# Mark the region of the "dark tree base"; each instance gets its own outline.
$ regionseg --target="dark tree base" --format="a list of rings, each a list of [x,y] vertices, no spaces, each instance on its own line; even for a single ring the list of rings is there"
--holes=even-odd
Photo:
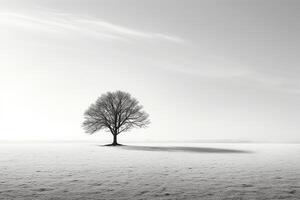
[[[113,144],[108,144],[103,146],[125,146],[123,145],[118,143],[114,144],[116,143],[111,143]]]

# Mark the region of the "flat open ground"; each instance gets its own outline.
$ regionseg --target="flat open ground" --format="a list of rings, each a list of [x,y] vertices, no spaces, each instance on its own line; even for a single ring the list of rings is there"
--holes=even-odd
[[[194,144],[190,143],[186,144],[127,144],[130,146],[110,147],[105,147],[95,143],[13,143],[7,144],[1,143],[0,148],[0,199],[18,199],[22,200],[47,199],[65,200],[70,199],[157,199],[251,199],[300,199],[300,144],[293,144]]]

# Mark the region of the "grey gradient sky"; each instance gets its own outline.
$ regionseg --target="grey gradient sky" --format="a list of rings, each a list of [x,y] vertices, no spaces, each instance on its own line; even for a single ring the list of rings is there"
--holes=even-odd
[[[185,0],[180,1],[136,0],[103,1],[99,0],[0,0],[0,122],[0,140],[61,140],[110,139],[109,133],[101,132],[93,136],[85,135],[81,127],[84,110],[104,92],[119,89],[130,92],[144,105],[145,109],[150,115],[152,123],[148,129],[134,130],[121,136],[121,140],[174,140],[217,139],[263,141],[300,141],[300,52],[300,2],[285,0],[266,0],[262,1],[250,0]]]

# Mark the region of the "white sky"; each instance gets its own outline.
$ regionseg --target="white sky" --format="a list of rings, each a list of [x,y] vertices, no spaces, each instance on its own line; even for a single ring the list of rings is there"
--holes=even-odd
[[[1,0],[0,8],[0,140],[77,140],[110,139],[109,133],[99,132],[93,136],[85,135],[81,127],[84,110],[104,92],[119,89],[129,92],[139,100],[150,115],[152,123],[148,129],[134,130],[121,136],[123,140],[181,140],[214,139],[265,141],[300,141],[300,67],[300,36],[300,4],[296,1],[217,1],[157,1],[140,1],[52,0],[31,0],[25,1]]]

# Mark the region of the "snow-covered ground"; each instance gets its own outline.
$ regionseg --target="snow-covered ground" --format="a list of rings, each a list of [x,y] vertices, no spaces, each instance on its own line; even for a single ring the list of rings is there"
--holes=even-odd
[[[93,143],[13,143],[7,144],[1,143],[0,148],[0,199],[18,199],[22,200],[43,199],[82,199],[86,200],[91,199],[184,199],[192,200],[198,199],[300,199],[300,145],[296,144],[174,144],[129,144],[139,146],[106,147]]]

